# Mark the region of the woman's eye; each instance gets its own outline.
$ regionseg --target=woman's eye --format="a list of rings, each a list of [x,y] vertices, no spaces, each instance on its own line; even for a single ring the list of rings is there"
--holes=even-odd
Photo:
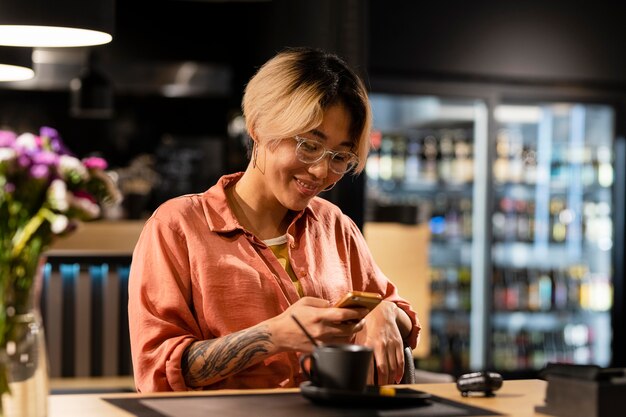
[[[338,162],[347,162],[349,158],[349,155],[347,154],[335,154],[333,159],[337,161]]]
[[[313,142],[306,141],[301,144],[302,149],[308,152],[318,152],[320,148],[320,145],[314,142]]]

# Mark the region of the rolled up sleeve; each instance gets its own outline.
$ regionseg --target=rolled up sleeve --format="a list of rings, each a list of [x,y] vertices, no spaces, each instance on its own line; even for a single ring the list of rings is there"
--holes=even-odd
[[[188,390],[183,377],[181,366],[182,356],[189,345],[195,341],[201,339],[201,332],[190,307],[192,303],[190,269],[184,236],[153,217],[147,221],[134,251],[129,280],[129,299],[128,306],[131,349],[136,387],[141,392]]]

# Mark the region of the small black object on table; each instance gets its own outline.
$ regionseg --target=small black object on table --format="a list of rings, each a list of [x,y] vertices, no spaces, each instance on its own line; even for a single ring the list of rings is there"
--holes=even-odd
[[[462,396],[467,397],[470,393],[475,392],[482,393],[488,397],[495,396],[494,391],[498,390],[502,386],[503,382],[502,376],[500,374],[493,372],[482,371],[480,372],[475,372],[462,375],[458,378],[456,385],[458,390],[461,392]]]

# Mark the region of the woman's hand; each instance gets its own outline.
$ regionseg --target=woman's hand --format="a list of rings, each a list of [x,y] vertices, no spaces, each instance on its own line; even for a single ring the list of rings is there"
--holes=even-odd
[[[374,382],[374,372],[377,372],[377,381],[379,385],[391,384],[398,383],[402,378],[404,370],[404,351],[403,340],[397,322],[398,318],[398,314],[406,314],[393,303],[388,301],[382,301],[378,306],[371,311],[365,320],[363,328],[356,336],[355,343],[371,347],[374,351],[374,358],[376,369],[370,368],[370,374],[367,380],[370,384]]]
[[[364,324],[363,317],[369,312],[365,308],[338,308],[330,307],[330,303],[326,300],[312,297],[303,297],[278,316],[267,321],[273,342],[280,351],[296,351],[309,352],[314,348],[312,343],[293,319],[292,315],[296,317],[311,336],[321,343],[349,343],[355,334],[363,329]]]

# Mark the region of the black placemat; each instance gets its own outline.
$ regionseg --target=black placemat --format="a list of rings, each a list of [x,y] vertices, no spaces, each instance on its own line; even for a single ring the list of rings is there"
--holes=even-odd
[[[429,405],[408,408],[379,409],[330,407],[313,404],[299,393],[270,394],[212,395],[208,396],[176,397],[106,398],[105,400],[139,417],[192,417],[218,415],[222,417],[247,417],[256,416],[283,417],[389,417],[457,417],[502,415],[493,411],[472,406],[432,395]]]

